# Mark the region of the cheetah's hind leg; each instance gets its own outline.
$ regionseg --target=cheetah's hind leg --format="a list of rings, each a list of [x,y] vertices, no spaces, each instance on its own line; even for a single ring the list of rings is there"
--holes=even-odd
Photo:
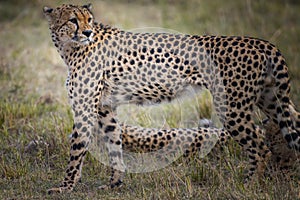
[[[100,145],[98,142],[94,141],[91,146],[97,149],[89,149],[92,154],[96,152],[95,156],[106,163],[103,157],[108,157],[108,163],[111,169],[111,177],[109,183],[99,187],[99,189],[110,189],[117,188],[121,186],[123,182],[123,178],[125,171],[125,165],[123,159],[122,145],[121,128],[115,119],[114,114],[111,108],[107,106],[103,106],[98,109],[98,136],[100,136]],[[103,149],[100,152],[99,149]],[[94,140],[98,140],[94,138]],[[93,145],[96,144],[96,146]]]

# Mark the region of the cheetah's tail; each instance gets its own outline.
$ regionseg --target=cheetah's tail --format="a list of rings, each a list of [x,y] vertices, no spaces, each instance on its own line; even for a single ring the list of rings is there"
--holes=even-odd
[[[300,151],[300,114],[295,108],[292,104],[288,103],[288,105],[287,105],[283,103],[280,105],[281,109],[277,109],[278,111],[277,115],[279,120],[278,119],[278,124],[283,135],[283,136],[288,143],[289,147],[298,151]]]
[[[278,61],[279,62],[273,63],[272,72],[275,81],[273,90],[278,101],[276,107],[277,118],[276,120],[285,139],[288,143],[289,147],[298,151],[300,151],[300,113],[296,110],[294,105],[291,101],[289,96],[290,90],[290,84],[288,72],[288,68],[284,58],[278,50],[276,50],[276,56],[279,56]]]

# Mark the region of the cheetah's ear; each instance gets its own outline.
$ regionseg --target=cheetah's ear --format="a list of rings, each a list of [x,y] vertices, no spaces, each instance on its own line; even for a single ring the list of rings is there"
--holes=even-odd
[[[54,8],[52,8],[45,6],[43,9],[44,14],[47,15],[52,13],[53,9]]]
[[[44,16],[49,20],[51,19],[51,15],[53,11],[53,8],[52,8],[45,6],[43,9]]]
[[[91,13],[92,8],[92,4],[90,3],[87,4],[82,6],[82,7],[88,9]]]

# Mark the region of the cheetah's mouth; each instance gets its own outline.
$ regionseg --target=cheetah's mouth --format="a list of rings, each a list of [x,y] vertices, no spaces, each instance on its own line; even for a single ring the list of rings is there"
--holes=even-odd
[[[91,41],[88,37],[87,39],[84,39],[79,42],[85,45],[88,45]]]
[[[79,37],[81,36],[76,35],[71,39],[74,41],[78,43],[80,43],[84,45],[88,45],[89,43],[93,42],[93,38],[92,36],[94,35],[88,36],[90,37],[83,36]]]

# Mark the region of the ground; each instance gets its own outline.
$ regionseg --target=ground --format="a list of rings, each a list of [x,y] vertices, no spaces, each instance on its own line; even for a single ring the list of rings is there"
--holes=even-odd
[[[72,116],[69,109],[64,82],[67,70],[52,44],[46,22],[42,15],[42,7],[46,4],[54,7],[65,1],[43,1],[35,0],[27,1],[7,0],[0,3],[0,144],[0,199],[47,199],[46,190],[58,184],[67,161],[69,149],[68,136],[72,127]],[[129,30],[136,28],[153,27],[163,27],[184,33],[226,35],[249,35],[269,40],[281,49],[287,60],[292,81],[292,99],[300,109],[300,72],[299,68],[300,38],[300,4],[296,1],[243,1],[237,2],[233,0],[225,1],[192,0],[188,1],[179,0],[125,1],[118,0],[110,1],[92,1],[97,20]],[[71,194],[58,195],[53,198],[69,199],[224,199],[296,199],[300,189],[298,181],[288,181],[279,173],[274,175],[272,180],[267,179],[263,187],[254,182],[248,189],[243,186],[242,173],[247,163],[237,145],[231,144],[221,152],[203,159],[195,157],[189,162],[182,158],[165,169],[150,173],[125,175],[125,184],[120,190],[110,191],[98,191],[96,187],[107,181],[108,168],[89,155],[86,162],[82,181]],[[194,97],[190,100],[176,101],[173,104],[146,108],[126,106],[118,111],[121,120],[148,127],[168,127],[194,126],[199,118],[210,117],[211,106],[208,94],[204,93],[201,97]],[[264,118],[258,110],[256,114],[258,121]]]

